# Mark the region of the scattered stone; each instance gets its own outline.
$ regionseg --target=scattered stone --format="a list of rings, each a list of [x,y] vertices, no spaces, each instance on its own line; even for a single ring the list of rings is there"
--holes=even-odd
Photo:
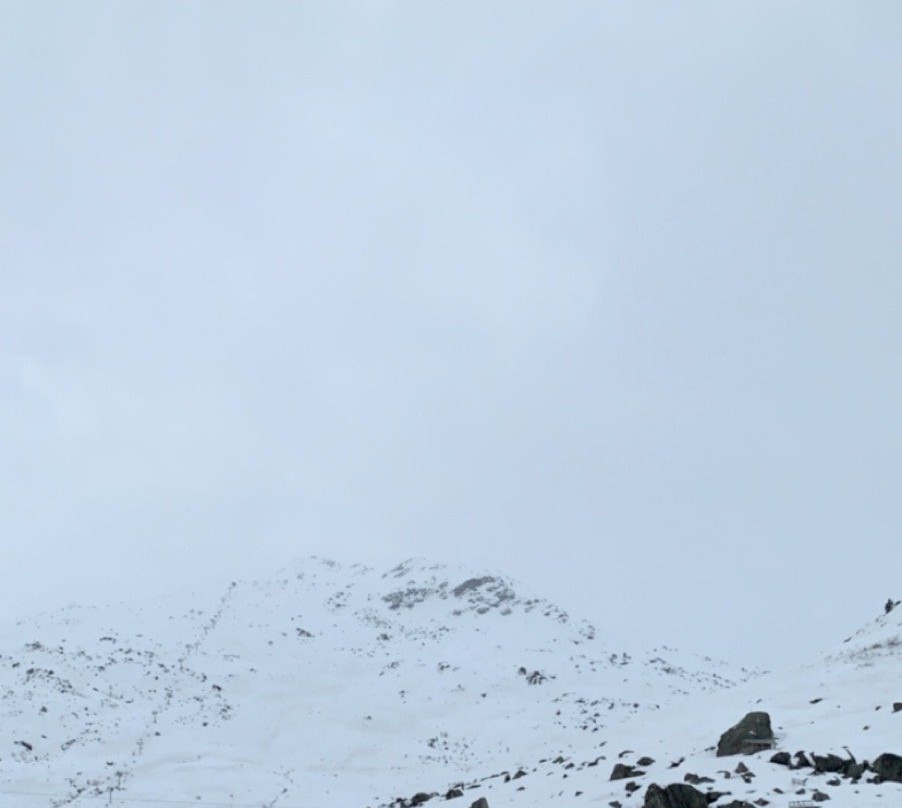
[[[696,785],[716,782],[713,778],[702,776],[692,773],[686,773],[684,776],[684,781],[691,784]]]
[[[812,800],[816,802],[821,802],[829,800],[831,798],[826,793],[815,790],[812,795]]]
[[[636,783],[630,779],[625,786],[625,790],[627,794],[631,794],[635,791],[640,789],[640,786]]]
[[[489,808],[488,800],[484,797],[480,797],[475,801],[471,804],[470,808]]]
[[[769,714],[765,712],[750,712],[735,725],[722,734],[719,740],[716,753],[718,757],[734,755],[755,750],[755,744],[768,741],[773,742],[774,738]]]
[[[894,702],[892,706],[893,713],[896,713],[902,711],[902,702]]]
[[[820,756],[812,753],[812,758],[816,772],[827,772],[832,773],[843,772],[845,768],[846,762],[843,758],[831,753],[824,756]]]
[[[795,768],[809,767],[813,766],[803,751],[797,751],[795,754],[796,763],[795,761]]]
[[[750,772],[747,766],[742,762],[740,762],[735,769],[735,773],[740,774],[746,774]]]
[[[621,763],[616,763],[609,778],[610,781],[633,778],[641,776],[645,774],[645,772],[639,770],[632,766]]]
[[[423,792],[418,792],[411,798],[410,803],[411,806],[418,806],[430,800],[433,795]]]
[[[452,788],[447,791],[445,795],[445,799],[448,800],[456,798],[463,796],[463,791],[459,788]]]
[[[653,765],[655,762],[655,760],[647,756],[643,756],[636,761],[636,765],[642,767],[642,766],[647,767]]]
[[[787,766],[791,765],[791,757],[789,753],[784,751],[775,753],[770,759],[770,762],[780,765]]]
[[[853,761],[846,764],[845,775],[853,780],[853,782],[857,782],[864,774],[867,770],[868,767],[866,762],[857,763]]]

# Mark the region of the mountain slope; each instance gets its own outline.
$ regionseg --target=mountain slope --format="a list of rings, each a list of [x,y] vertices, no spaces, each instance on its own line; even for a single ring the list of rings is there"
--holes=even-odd
[[[527,808],[584,801],[603,805],[642,806],[650,784],[693,783],[700,792],[722,796],[711,801],[716,808],[734,803],[786,806],[794,801],[872,808],[902,804],[902,783],[881,780],[866,769],[857,780],[850,776],[849,761],[874,763],[882,754],[902,755],[902,608],[877,618],[821,658],[791,671],[761,676],[732,689],[674,700],[654,716],[630,718],[604,734],[609,741],[600,760],[593,754],[543,760],[525,769],[527,776],[507,782],[498,777],[467,793],[488,795],[492,808]],[[767,711],[773,722],[776,747],[749,755],[717,757],[715,748],[722,733],[749,712]],[[618,780],[609,779],[618,762],[635,767],[643,774]],[[789,754],[791,766],[770,761],[779,750]],[[821,772],[817,768],[846,770]],[[902,767],[902,757],[892,761]]]
[[[694,695],[716,693],[749,678],[753,673],[665,648],[642,652],[611,648],[590,623],[576,621],[545,599],[524,595],[510,579],[412,560],[381,574],[369,568],[307,558],[266,581],[236,582],[219,594],[187,595],[142,605],[68,609],[18,623],[0,644],[3,738],[0,754],[0,789],[56,794],[60,799],[32,804],[79,804],[112,788],[116,797],[315,806],[384,804],[397,796],[552,757],[598,753],[613,727],[635,716],[658,716],[667,704]]]

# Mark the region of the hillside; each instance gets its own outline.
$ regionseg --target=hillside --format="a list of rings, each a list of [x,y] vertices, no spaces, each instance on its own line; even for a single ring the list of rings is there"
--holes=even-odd
[[[115,799],[319,807],[373,805],[520,767],[538,767],[540,760],[596,758],[609,748],[615,728],[656,727],[671,708],[696,697],[713,698],[752,677],[752,672],[662,647],[641,651],[613,646],[607,635],[501,576],[410,560],[384,573],[358,565],[346,567],[308,558],[264,581],[237,581],[221,592],[184,594],[147,604],[72,607],[17,622],[0,640],[0,723],[4,736],[0,752],[0,805],[94,804],[112,788]],[[608,773],[591,767],[596,793]],[[705,743],[696,728],[686,744]],[[512,801],[534,792],[509,790]],[[487,793],[502,777],[483,781]]]
[[[504,777],[480,783],[478,793],[487,794],[492,808],[537,808],[551,804],[579,804],[691,808],[693,795],[682,788],[690,783],[701,796],[698,805],[712,804],[716,807],[814,805],[829,801],[831,805],[865,808],[902,805],[902,685],[902,609],[897,608],[869,623],[828,653],[806,665],[787,672],[762,675],[732,689],[674,700],[652,717],[635,717],[603,733],[607,743],[601,760],[593,753],[542,760],[524,770],[525,776],[506,782]],[[767,711],[772,721],[774,748],[750,753],[717,757],[719,736],[750,712]],[[650,785],[682,784],[669,797],[657,791],[656,801],[649,798]],[[634,769],[621,779],[611,779],[617,763]]]

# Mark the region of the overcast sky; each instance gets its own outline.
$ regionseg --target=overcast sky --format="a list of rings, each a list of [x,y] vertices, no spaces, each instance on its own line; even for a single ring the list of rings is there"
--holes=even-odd
[[[902,380],[898,369],[902,346],[902,6],[897,2],[403,2],[4,3],[0,23],[0,606],[8,617],[73,601],[105,600],[269,573],[306,553],[387,565],[413,555],[501,570],[613,632],[693,648],[769,667],[801,660],[838,642],[902,589]]]

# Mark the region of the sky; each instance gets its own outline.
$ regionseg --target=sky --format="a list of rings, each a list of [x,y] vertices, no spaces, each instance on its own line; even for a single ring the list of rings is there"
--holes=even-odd
[[[0,14],[0,581],[0,609],[7,618],[68,603],[143,597],[196,584],[264,576],[308,553],[387,567],[413,555],[503,572],[615,635],[667,643],[769,668],[799,662],[832,646],[902,593],[899,491],[902,484],[901,231],[902,6],[894,2],[429,2],[137,2],[7,3]]]

